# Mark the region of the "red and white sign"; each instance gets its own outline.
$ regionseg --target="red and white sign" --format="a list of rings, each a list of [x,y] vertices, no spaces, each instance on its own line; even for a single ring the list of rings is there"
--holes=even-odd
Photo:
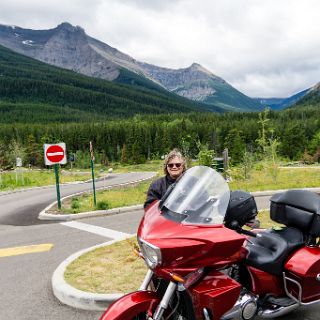
[[[56,144],[44,144],[44,151],[45,165],[63,164],[67,164],[66,149],[66,144],[64,143],[58,143]]]

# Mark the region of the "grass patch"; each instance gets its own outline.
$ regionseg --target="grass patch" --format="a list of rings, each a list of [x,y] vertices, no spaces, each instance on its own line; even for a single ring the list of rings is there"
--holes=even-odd
[[[127,293],[138,289],[145,275],[147,268],[143,260],[135,256],[132,249],[133,244],[136,239],[132,238],[92,251],[83,255],[70,264],[65,271],[65,280],[74,287],[81,290],[94,293]]]
[[[260,227],[266,229],[276,227],[274,228],[282,227],[282,225],[278,223],[271,220],[270,218],[270,214],[269,210],[260,210],[257,217],[259,219],[260,223]]]
[[[256,170],[252,171],[250,179],[246,180],[241,178],[240,170],[237,168],[232,169],[231,174],[232,180],[229,184],[231,190],[243,190],[251,192],[256,191],[272,190],[287,189],[297,188],[314,187],[320,187],[320,172],[319,167],[307,167],[302,169],[286,168],[279,168],[278,175],[276,180],[273,179],[270,173],[266,170]]]
[[[19,172],[9,171],[5,171],[0,173],[0,191],[31,187],[51,185],[55,185],[55,175],[53,170],[35,170],[23,169]],[[61,170],[59,176],[60,183],[63,183],[79,181],[83,181],[87,180],[91,178],[91,173],[89,172]]]
[[[77,213],[90,211],[97,210],[102,210],[115,208],[120,207],[135,205],[144,203],[146,197],[146,193],[150,185],[150,181],[146,181],[141,183],[124,187],[118,187],[102,191],[97,192],[97,208],[94,206],[92,193],[87,193],[76,197],[76,208],[74,205],[74,198],[63,201],[62,210],[60,210],[64,213]],[[57,210],[54,207],[53,210]]]

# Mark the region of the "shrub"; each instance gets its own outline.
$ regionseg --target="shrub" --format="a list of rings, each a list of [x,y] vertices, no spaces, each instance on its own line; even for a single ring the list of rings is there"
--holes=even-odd
[[[104,201],[105,200],[101,201],[98,201],[97,206],[96,206],[98,210],[107,210],[110,206],[108,202],[109,201]]]
[[[74,211],[79,209],[80,207],[79,199],[77,198],[72,198],[71,203],[71,207]]]

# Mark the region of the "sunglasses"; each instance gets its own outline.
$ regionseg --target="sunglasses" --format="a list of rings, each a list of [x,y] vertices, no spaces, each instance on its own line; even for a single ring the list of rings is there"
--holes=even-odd
[[[176,168],[180,168],[182,164],[180,163],[171,163],[166,165],[168,166],[166,167],[173,168],[175,165]]]

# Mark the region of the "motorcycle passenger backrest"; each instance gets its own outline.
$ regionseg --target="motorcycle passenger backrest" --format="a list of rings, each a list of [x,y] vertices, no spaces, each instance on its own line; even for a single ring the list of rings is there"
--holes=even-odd
[[[270,216],[271,219],[286,226],[295,227],[305,233],[316,237],[320,236],[320,196],[310,191],[304,190],[290,190],[285,192],[275,194],[271,197]]]

